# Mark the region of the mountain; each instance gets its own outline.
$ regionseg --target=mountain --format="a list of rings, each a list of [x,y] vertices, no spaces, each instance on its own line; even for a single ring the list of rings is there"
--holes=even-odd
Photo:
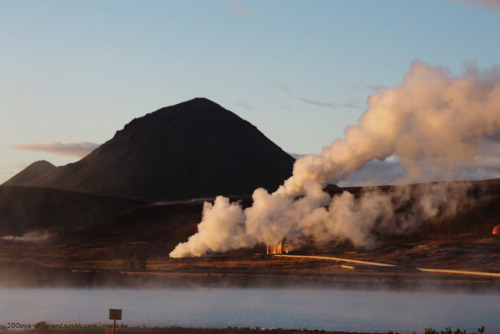
[[[56,167],[52,164],[44,160],[40,160],[31,164],[19,173],[14,176],[5,182],[3,185],[7,186],[11,185],[24,186],[28,186],[30,185],[45,174],[49,172],[54,170]]]
[[[189,101],[161,109],[131,121],[111,139],[78,162],[55,168],[31,183],[23,182],[24,185],[61,189],[108,196],[150,200],[176,200],[209,197],[220,195],[250,195],[257,187],[263,187],[273,192],[292,172],[294,159],[266,137],[253,125],[215,103],[205,98],[196,98]],[[20,185],[14,181],[11,185]]]

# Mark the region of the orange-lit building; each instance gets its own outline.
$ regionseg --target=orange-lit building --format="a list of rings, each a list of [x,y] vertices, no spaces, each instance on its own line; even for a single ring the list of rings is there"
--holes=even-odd
[[[266,255],[273,255],[288,254],[288,244],[287,244],[285,239],[284,238],[281,242],[274,246],[267,245]]]

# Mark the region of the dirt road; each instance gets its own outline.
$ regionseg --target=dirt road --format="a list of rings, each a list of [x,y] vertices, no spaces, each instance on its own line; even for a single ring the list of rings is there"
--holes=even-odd
[[[360,264],[364,266],[385,267],[404,268],[408,269],[409,267],[404,267],[392,264],[376,262],[356,260],[345,258],[333,257],[325,256],[303,255],[287,255],[284,254],[280,255],[275,255],[273,256],[288,258],[296,258],[309,259],[326,260],[339,262],[343,263]],[[437,269],[414,267],[413,269],[424,272],[443,274],[471,275],[475,276],[492,277],[496,277],[500,278],[500,273],[487,272],[483,272],[463,270]],[[344,266],[344,268],[355,269],[355,267],[351,266]]]

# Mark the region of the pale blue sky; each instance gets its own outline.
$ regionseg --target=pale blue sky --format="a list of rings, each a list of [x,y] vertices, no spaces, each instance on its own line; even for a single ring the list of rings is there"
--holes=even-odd
[[[375,87],[391,87],[400,83],[414,60],[450,68],[453,73],[460,74],[466,62],[476,62],[481,69],[500,64],[500,6],[493,1],[474,4],[469,1],[431,0],[354,0],[302,1],[284,0],[264,1],[225,0],[133,1],[129,0],[95,1],[0,0],[0,182],[4,181],[34,161],[44,159],[61,166],[79,159],[44,151],[20,149],[55,142],[70,144],[77,142],[103,143],[132,119],[161,108],[197,97],[207,97],[252,123],[286,151],[296,153],[319,153],[323,147],[342,136],[345,126],[356,123],[366,107],[366,98],[375,92]]]

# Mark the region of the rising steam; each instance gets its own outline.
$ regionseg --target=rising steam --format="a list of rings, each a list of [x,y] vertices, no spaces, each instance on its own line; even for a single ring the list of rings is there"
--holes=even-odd
[[[347,192],[331,197],[323,189],[327,183],[337,183],[372,160],[384,160],[390,157],[397,158],[407,173],[402,181],[407,183],[438,178],[453,178],[457,168],[472,163],[482,143],[500,132],[500,68],[496,67],[483,71],[469,66],[462,76],[454,77],[447,68],[429,66],[416,60],[401,85],[369,97],[367,101],[369,107],[360,119],[359,124],[345,128],[345,139],[336,140],[319,155],[306,156],[296,161],[292,176],[275,192],[270,194],[262,188],[253,192],[253,205],[245,209],[223,197],[217,197],[213,204],[205,203],[202,220],[198,227],[198,233],[190,237],[188,241],[180,244],[170,253],[170,257],[200,256],[211,251],[225,251],[264,243],[274,245],[286,237],[293,246],[309,239],[319,246],[334,241],[350,240],[355,246],[372,246],[376,241],[372,232],[374,227],[393,232],[406,232],[415,229],[421,222],[434,216],[455,214],[461,192],[446,186],[431,185],[419,188],[417,193],[408,187],[399,187],[392,193],[383,193],[376,190],[366,191],[359,199]],[[406,205],[403,214],[397,213],[401,205]]]

